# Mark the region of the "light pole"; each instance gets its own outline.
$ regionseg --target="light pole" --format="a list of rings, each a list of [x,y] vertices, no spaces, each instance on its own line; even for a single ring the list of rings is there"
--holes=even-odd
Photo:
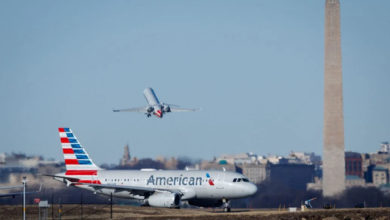
[[[26,176],[23,176],[23,181],[22,179],[23,187],[23,220],[25,220],[26,211],[25,202],[26,186]]]

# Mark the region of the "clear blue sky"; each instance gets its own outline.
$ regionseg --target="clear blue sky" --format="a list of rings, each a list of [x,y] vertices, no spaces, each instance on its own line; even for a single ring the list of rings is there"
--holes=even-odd
[[[0,1],[0,152],[22,152],[62,160],[57,128],[61,126],[71,127],[96,163],[117,163],[123,152],[123,146],[129,142],[132,155],[139,157],[172,156],[186,156],[209,159],[224,153],[254,152],[261,155],[272,154],[288,154],[291,150],[322,153],[323,97],[323,66],[324,4],[323,0],[189,1]],[[375,152],[382,141],[390,140],[390,42],[390,0],[343,0],[341,6],[344,94],[345,135],[346,151]],[[112,109],[118,107],[136,107],[146,104],[142,92],[144,88],[152,86],[162,101],[188,107],[203,107],[201,112],[168,114],[164,119],[148,118],[138,113],[113,113]]]

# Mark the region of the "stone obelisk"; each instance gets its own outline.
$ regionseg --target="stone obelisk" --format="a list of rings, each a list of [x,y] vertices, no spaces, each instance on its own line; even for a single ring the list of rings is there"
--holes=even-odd
[[[323,140],[323,179],[322,181],[323,195],[329,197],[337,196],[339,194],[345,189],[345,169],[344,146],[344,130],[343,107],[342,76],[341,44],[340,21],[340,4],[339,0],[326,0],[325,7],[325,55],[324,88],[324,117]]]

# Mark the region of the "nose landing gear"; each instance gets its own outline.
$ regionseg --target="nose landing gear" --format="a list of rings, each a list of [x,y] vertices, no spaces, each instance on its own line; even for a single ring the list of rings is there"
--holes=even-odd
[[[223,211],[226,212],[231,212],[231,210],[230,201],[226,199],[222,199],[223,205]]]

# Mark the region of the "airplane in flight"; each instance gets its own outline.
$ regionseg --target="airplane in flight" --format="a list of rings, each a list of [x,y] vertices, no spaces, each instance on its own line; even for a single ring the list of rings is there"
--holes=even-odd
[[[153,89],[151,88],[145,88],[143,92],[147,102],[148,102],[148,105],[143,107],[139,107],[123,109],[114,109],[113,112],[140,112],[145,113],[146,117],[151,117],[152,114],[159,118],[162,118],[165,113],[174,112],[185,112],[196,111],[200,109],[192,108],[181,108],[175,105],[163,103],[160,103]]]
[[[64,183],[68,186],[73,186],[81,188],[105,195],[137,200],[146,206],[174,208],[180,208],[181,201],[187,201],[190,205],[206,207],[218,207],[223,206],[225,212],[230,212],[230,200],[233,199],[248,197],[256,193],[257,189],[256,185],[252,183],[242,174],[226,171],[178,170],[158,170],[152,169],[130,170],[105,170],[97,166],[80,143],[70,128],[59,128],[59,134],[65,161],[66,172],[59,173],[54,175],[46,175]]]

